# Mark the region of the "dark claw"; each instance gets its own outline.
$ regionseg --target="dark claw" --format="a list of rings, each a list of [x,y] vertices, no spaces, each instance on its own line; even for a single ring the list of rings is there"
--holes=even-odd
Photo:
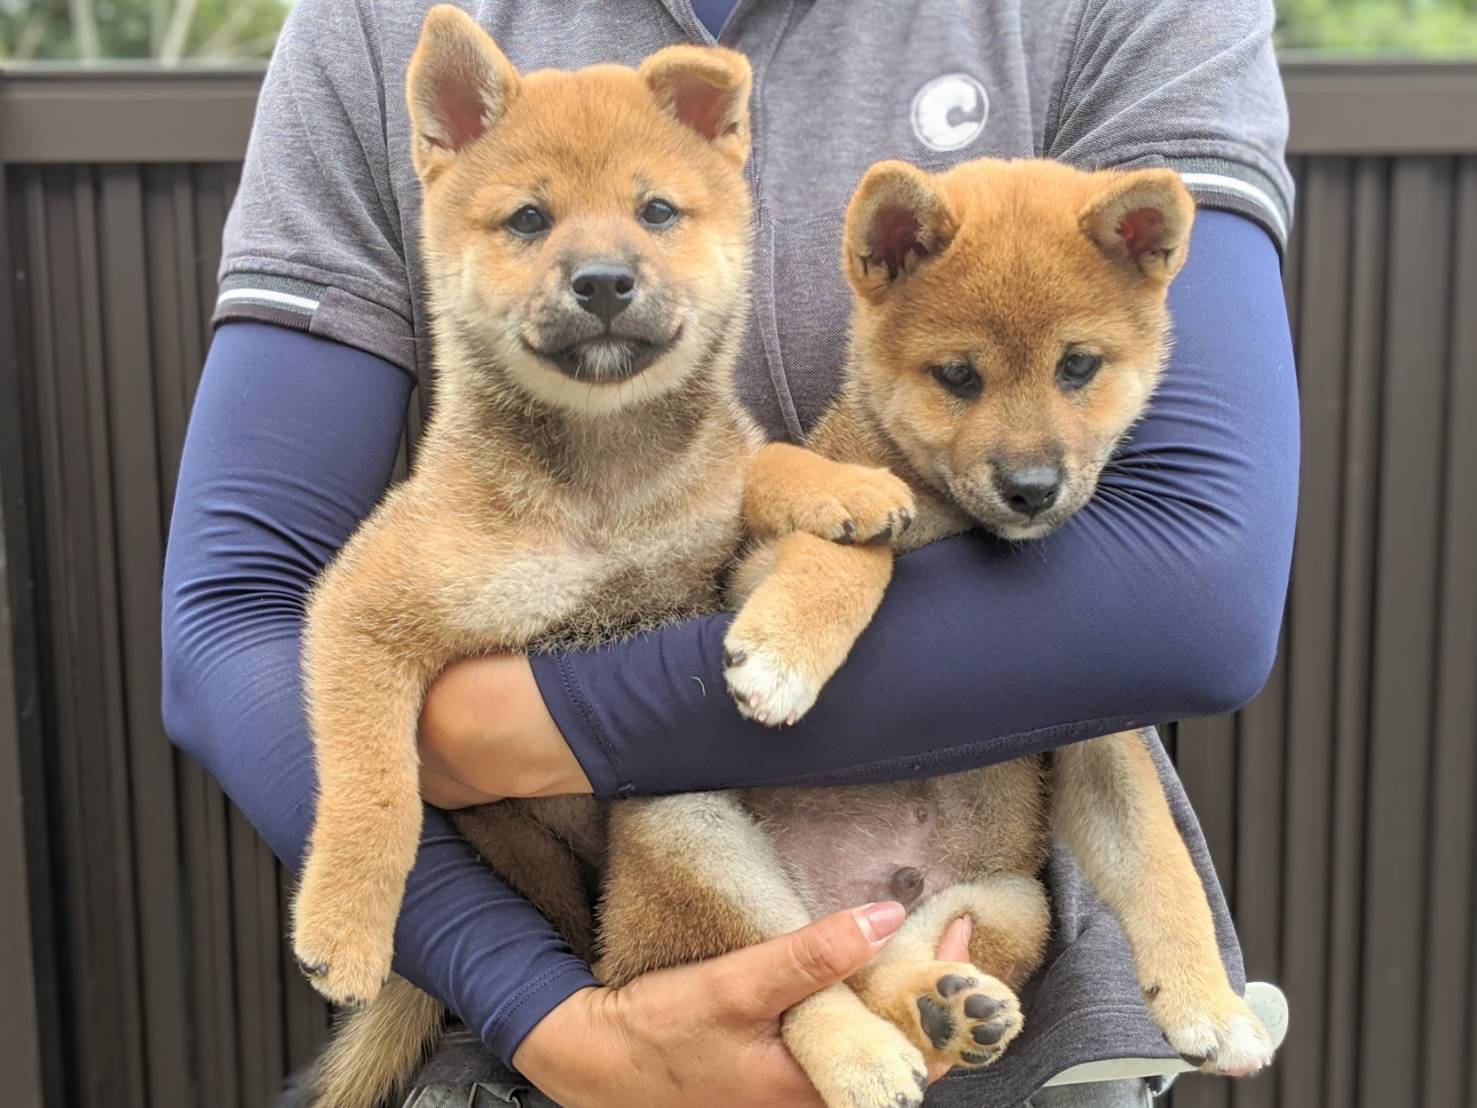
[[[947,974],[938,980],[936,987],[939,994],[945,997],[950,997],[967,987],[977,984],[975,980],[956,974]]]
[[[329,967],[326,961],[311,965],[298,958],[297,963],[298,967],[305,976],[312,977],[324,977],[329,971]]]
[[[747,706],[749,705],[749,698],[744,692],[734,689],[730,689],[731,694],[737,703]]]
[[[848,519],[843,522],[842,529],[842,535],[837,538],[837,543],[845,545],[855,542],[856,526],[853,520]]]
[[[746,651],[725,649],[724,654],[724,662],[726,667],[732,668],[743,664],[747,659],[747,655]]]
[[[920,1092],[926,1092],[928,1085],[927,1073],[920,1071],[914,1071],[914,1079],[918,1086]]]
[[[898,514],[901,531],[905,531],[909,529],[914,521],[913,513],[907,509],[901,509]]]
[[[1003,1021],[994,1021],[976,1027],[972,1033],[972,1037],[976,1043],[983,1045],[993,1045],[999,1042],[1007,1030],[1007,1024]]]
[[[1188,1064],[1197,1069],[1201,1068],[1207,1061],[1207,1058],[1183,1054],[1178,1056]]]
[[[977,994],[967,999],[964,1006],[965,1014],[971,1018],[983,1020],[995,1015],[999,1010],[1000,1004],[993,998],[983,994]]]
[[[889,542],[892,537],[892,525],[890,523],[870,539],[869,543],[876,545],[883,545]]]
[[[962,1051],[960,1054],[960,1059],[969,1064],[978,1066],[986,1064],[989,1060],[989,1055],[981,1053]]]

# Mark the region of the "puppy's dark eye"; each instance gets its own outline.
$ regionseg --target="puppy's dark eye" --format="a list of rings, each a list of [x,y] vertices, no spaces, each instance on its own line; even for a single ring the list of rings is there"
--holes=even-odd
[[[507,228],[515,234],[526,237],[536,236],[549,228],[551,221],[545,213],[535,206],[527,205],[514,212],[507,222]]]
[[[672,224],[676,219],[678,215],[677,209],[667,201],[660,199],[654,199],[647,202],[638,213],[639,220],[648,227],[655,228],[663,228]]]
[[[969,363],[960,361],[947,363],[932,367],[931,372],[935,379],[953,394],[963,399],[973,399],[981,393],[983,383],[977,371]]]
[[[1100,356],[1075,350],[1064,355],[1058,366],[1057,374],[1060,385],[1066,389],[1077,389],[1088,383],[1098,372],[1103,361]]]

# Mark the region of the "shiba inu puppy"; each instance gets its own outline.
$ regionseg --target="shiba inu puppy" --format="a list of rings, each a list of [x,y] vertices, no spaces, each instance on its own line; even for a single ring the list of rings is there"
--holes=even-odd
[[[473,19],[451,6],[429,12],[407,79],[415,167],[424,187],[423,237],[439,393],[410,478],[390,492],[326,571],[310,597],[303,666],[320,785],[314,827],[294,911],[293,948],[312,983],[331,1001],[364,1007],[340,1031],[312,1077],[314,1103],[330,1108],[377,1105],[405,1078],[443,1021],[439,1004],[390,975],[393,930],[422,829],[415,732],[426,686],[449,660],[490,651],[590,644],[720,606],[720,578],[740,546],[746,471],[761,438],[735,398],[731,377],[749,301],[751,203],[743,171],[749,148],[750,65],[739,53],[682,45],[659,51],[635,69],[614,66],[520,75]],[[594,941],[587,882],[604,853],[604,811],[587,797],[494,804],[453,817],[461,832],[588,957]],[[871,534],[910,500],[905,485],[884,471],[832,466],[858,490],[848,511]]]
[[[745,559],[735,589],[747,599],[728,636],[727,678],[742,712],[772,725],[803,715],[870,619],[886,585],[893,555],[977,526],[1018,541],[1046,536],[1091,499],[1103,467],[1146,408],[1167,354],[1167,288],[1185,261],[1194,203],[1172,170],[1087,173],[1049,162],[973,162],[934,177],[899,161],[875,165],[860,183],[846,214],[843,263],[856,307],[845,386],[808,444],[831,460],[889,468],[909,482],[915,504],[894,514],[889,545],[846,544],[846,512],[817,480],[807,490],[806,457],[775,446],[755,466],[785,465],[782,481],[756,480],[746,506],[754,532],[775,537]],[[1250,1074],[1271,1060],[1267,1034],[1226,978],[1204,889],[1178,832],[1142,734],[1122,733],[1079,743],[1054,753],[924,782],[828,789],[776,789],[633,801],[613,814],[610,866],[602,922],[603,969],[613,982],[763,940],[849,904],[893,898],[910,906],[906,924],[863,973],[798,1005],[784,1018],[785,1041],[831,1108],[920,1104],[929,1065],[980,1067],[997,1060],[1024,1024],[1016,991],[1041,964],[1051,919],[1041,875],[1051,833],[1059,835],[1125,928],[1149,1011],[1173,1048],[1217,1073]],[[948,922],[965,914],[974,920],[969,963],[937,962],[935,952]]]

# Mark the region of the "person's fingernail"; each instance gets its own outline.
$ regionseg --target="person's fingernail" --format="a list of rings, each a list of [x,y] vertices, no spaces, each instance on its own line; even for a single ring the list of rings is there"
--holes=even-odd
[[[901,925],[906,915],[906,911],[903,905],[894,901],[872,903],[858,909],[856,915],[858,925],[869,941],[876,943],[892,935]]]

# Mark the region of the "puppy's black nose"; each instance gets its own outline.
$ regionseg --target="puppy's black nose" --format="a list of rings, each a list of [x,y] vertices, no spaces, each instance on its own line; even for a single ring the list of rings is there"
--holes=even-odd
[[[1045,464],[1000,472],[996,478],[997,489],[1009,507],[1018,514],[1031,518],[1051,507],[1057,499],[1062,481],[1062,473],[1056,468]]]
[[[632,302],[637,278],[630,267],[622,263],[598,262],[582,266],[571,277],[571,288],[580,306],[608,323]]]

